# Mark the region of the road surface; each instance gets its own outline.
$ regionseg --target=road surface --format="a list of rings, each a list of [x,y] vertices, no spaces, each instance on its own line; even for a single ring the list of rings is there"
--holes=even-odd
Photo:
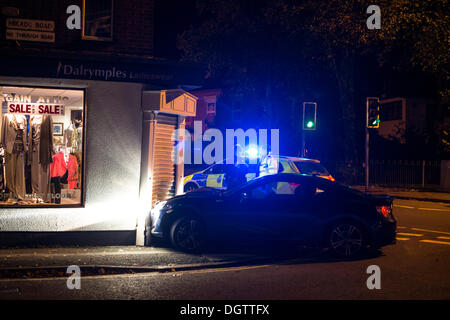
[[[231,299],[235,300],[250,299],[420,299],[450,299],[450,204],[408,200],[394,200],[394,213],[398,221],[397,244],[383,248],[380,252],[356,261],[335,261],[323,254],[307,258],[285,261],[275,261],[262,265],[245,266],[232,268],[210,269],[182,272],[130,274],[81,277],[81,289],[68,290],[65,278],[41,279],[0,279],[0,299],[208,299]],[[372,275],[367,273],[367,268],[373,264],[380,268],[380,289],[368,290],[367,279]]]

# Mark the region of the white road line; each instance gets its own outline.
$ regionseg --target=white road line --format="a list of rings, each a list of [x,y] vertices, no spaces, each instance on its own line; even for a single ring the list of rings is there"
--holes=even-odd
[[[409,233],[397,233],[397,235],[410,236],[420,237],[424,235],[423,234]]]
[[[439,241],[431,240],[420,240],[420,242],[431,243],[435,244],[439,244],[450,245],[450,242]]]
[[[439,238],[437,239],[450,240],[450,237],[441,236],[436,238]]]
[[[396,240],[410,240],[410,238],[396,237]]]

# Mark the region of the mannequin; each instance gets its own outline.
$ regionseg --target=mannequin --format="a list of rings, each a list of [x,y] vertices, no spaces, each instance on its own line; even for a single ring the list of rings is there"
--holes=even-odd
[[[66,147],[76,147],[76,136],[77,132],[75,128],[75,126],[72,121],[66,131],[65,129],[64,136],[64,143]]]
[[[80,120],[75,120],[75,125],[77,133],[76,140],[77,138],[77,145],[76,147],[79,152],[81,150],[82,140],[82,136],[83,130],[82,121]]]
[[[30,130],[28,139],[29,149],[29,153],[28,162],[31,166],[31,179],[32,189],[36,202],[48,202],[50,199],[50,164],[52,160],[51,152],[53,147],[53,126],[51,117],[47,115],[32,115],[30,118]]]
[[[25,196],[25,176],[24,171],[25,167],[24,160],[24,154],[27,150],[26,137],[27,124],[26,117],[20,114],[7,114],[3,116],[1,139],[5,152],[6,184],[7,188],[12,195],[12,199],[9,200],[10,202],[23,201]]]

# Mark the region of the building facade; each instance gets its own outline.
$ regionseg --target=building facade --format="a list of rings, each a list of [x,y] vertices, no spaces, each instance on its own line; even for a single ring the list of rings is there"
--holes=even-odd
[[[406,132],[414,133],[419,135],[424,133],[427,129],[427,121],[428,113],[432,111],[430,101],[423,99],[397,97],[393,98],[380,100],[380,126],[378,129],[379,134],[385,138],[391,140],[397,140],[402,143],[406,143]]]
[[[144,244],[145,217],[154,202],[178,193],[183,175],[183,165],[176,164],[173,134],[177,128],[184,128],[186,117],[195,116],[197,98],[184,90],[201,86],[203,73],[200,67],[152,57],[153,47],[153,1],[124,0],[34,1],[1,1],[0,3],[3,32],[0,36],[0,98],[2,103],[1,158],[0,241],[34,236],[77,234],[81,241],[89,231],[102,232],[102,236],[111,239],[105,243]]]

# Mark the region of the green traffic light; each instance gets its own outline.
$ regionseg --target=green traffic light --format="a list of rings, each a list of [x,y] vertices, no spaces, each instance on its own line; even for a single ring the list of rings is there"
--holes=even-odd
[[[378,118],[376,119],[372,122],[372,125],[377,125],[381,122],[380,121]]]
[[[308,127],[306,128],[312,128],[314,126],[314,122],[312,121],[308,121],[306,126]]]

